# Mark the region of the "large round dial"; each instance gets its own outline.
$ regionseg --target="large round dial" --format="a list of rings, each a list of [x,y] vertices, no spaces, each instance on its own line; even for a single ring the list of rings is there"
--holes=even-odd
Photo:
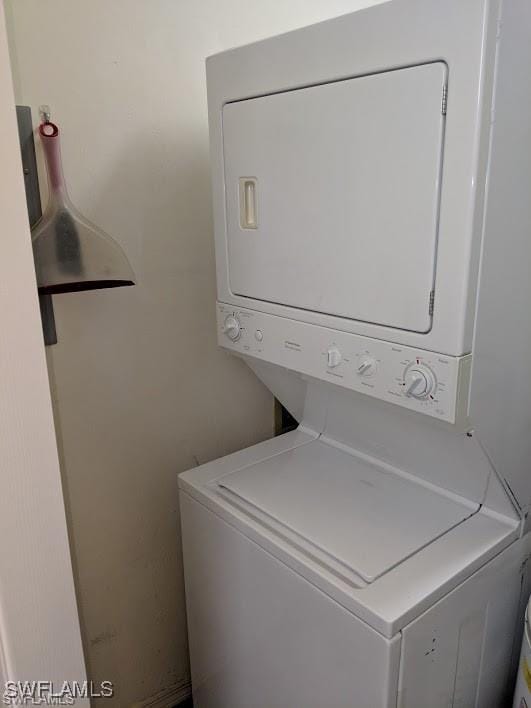
[[[406,396],[418,399],[425,399],[436,390],[436,381],[433,372],[427,366],[420,364],[416,364],[406,369],[404,376],[404,388]]]
[[[230,315],[225,318],[223,330],[227,337],[233,341],[236,341],[240,337],[241,331],[241,325],[239,320],[235,315]]]

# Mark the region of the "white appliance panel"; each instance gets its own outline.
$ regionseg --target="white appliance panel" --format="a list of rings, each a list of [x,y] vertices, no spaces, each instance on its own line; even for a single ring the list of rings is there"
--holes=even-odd
[[[531,299],[531,279],[528,272],[531,259],[531,84],[528,79],[531,62],[531,4],[522,0],[515,0],[504,4],[503,33],[500,41],[497,68],[497,103],[493,126],[480,283],[474,345],[474,361],[471,384],[470,411],[477,434],[491,459],[527,518],[526,527],[531,529],[531,477],[530,473],[531,443],[531,379],[529,372],[531,357],[531,317],[528,310]]]
[[[407,347],[285,318],[218,303],[217,311],[219,343],[233,352],[267,361],[409,409],[462,427],[467,425],[468,388],[471,356],[453,357]],[[408,372],[419,367],[428,370],[432,385],[431,393],[421,398],[408,394]]]
[[[198,708],[320,708],[327,706],[343,708],[395,708],[400,649],[400,635],[387,639],[259,546],[183,492],[181,498],[184,558],[186,569],[186,593],[194,704]]]
[[[236,295],[414,332],[428,332],[431,326],[430,296],[433,286],[436,261],[439,202],[444,126],[443,99],[446,83],[446,64],[436,62],[226,104],[223,109],[223,127],[229,279],[231,290]]]
[[[346,569],[358,574],[365,582],[371,582],[475,512],[479,505],[460,502],[395,471],[369,462],[323,442],[316,441],[231,473],[217,481],[219,486],[250,506],[258,510],[319,551],[330,557]]]
[[[402,645],[398,707],[403,708],[498,708],[510,705],[514,682],[513,654],[518,641],[514,634],[518,622],[520,594],[522,590],[521,560],[529,551],[529,538],[523,543],[515,544],[496,557],[402,630]]]
[[[279,458],[287,451],[313,445],[317,438],[315,431],[304,432],[299,429],[180,474],[179,483],[181,494],[191,495],[203,507],[235,528],[263,550],[288,566],[385,637],[391,638],[407,624],[455,587],[463,579],[482,566],[518,537],[517,522],[482,505],[480,509],[370,583],[349,577],[316,551],[316,546],[295,535],[250,504],[236,503],[235,497],[230,500],[219,483],[233,472]],[[378,534],[372,530],[381,523],[381,514],[375,514],[370,521],[368,514],[364,519],[366,536],[370,540]],[[336,525],[338,517],[331,509],[328,518],[330,525]],[[342,450],[359,458],[357,453],[341,446]],[[417,514],[407,507],[403,513]],[[368,463],[378,461],[367,456]],[[427,485],[437,493],[437,487]],[[303,494],[301,503],[307,504]]]

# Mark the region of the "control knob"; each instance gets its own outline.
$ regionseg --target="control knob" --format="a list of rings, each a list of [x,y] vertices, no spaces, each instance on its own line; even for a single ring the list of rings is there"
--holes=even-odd
[[[404,388],[406,396],[421,400],[427,398],[436,389],[436,381],[433,372],[427,366],[420,364],[415,364],[407,369],[404,376]]]
[[[376,372],[377,366],[376,360],[370,356],[363,356],[358,360],[357,375],[364,377],[370,377]]]
[[[335,368],[340,364],[342,360],[342,356],[340,350],[336,347],[330,347],[327,351],[327,364],[328,368]]]
[[[235,315],[231,315],[226,317],[224,324],[223,330],[225,334],[230,340],[235,341],[240,337],[241,331],[241,325],[239,320]]]

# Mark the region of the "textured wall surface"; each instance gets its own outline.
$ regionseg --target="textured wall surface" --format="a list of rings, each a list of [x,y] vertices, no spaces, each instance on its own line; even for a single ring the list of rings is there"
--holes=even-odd
[[[48,354],[86,655],[90,678],[115,681],[117,696],[104,706],[126,706],[189,681],[179,530],[177,472],[271,436],[273,427],[273,398],[244,365],[217,348],[215,329],[215,290],[204,63],[206,55],[350,11],[369,3],[362,0],[121,0],[10,0],[7,5],[17,102],[31,105],[36,121],[38,104],[48,103],[63,132],[63,161],[71,198],[83,213],[117,239],[126,251],[139,280],[135,288],[55,296],[59,344]]]

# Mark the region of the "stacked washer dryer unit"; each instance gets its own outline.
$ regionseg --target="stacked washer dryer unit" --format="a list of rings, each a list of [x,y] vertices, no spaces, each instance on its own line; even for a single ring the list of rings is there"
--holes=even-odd
[[[531,499],[531,278],[531,5],[528,0],[397,0],[212,57],[207,61],[218,284],[217,324],[220,345],[244,359],[301,424],[297,430],[182,474],[180,478],[186,589],[194,697],[197,708],[385,708],[500,707],[511,690],[518,651],[523,571],[528,553],[527,516]]]

